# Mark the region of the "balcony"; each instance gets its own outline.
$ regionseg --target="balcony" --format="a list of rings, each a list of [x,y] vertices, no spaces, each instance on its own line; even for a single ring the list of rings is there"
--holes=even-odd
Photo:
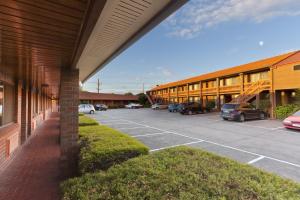
[[[189,91],[189,96],[199,96],[200,94],[200,90],[193,90]]]
[[[234,85],[230,86],[220,86],[219,91],[221,93],[239,93],[241,89],[241,86],[239,85]]]
[[[217,93],[217,88],[215,87],[211,87],[213,88],[204,88],[202,89],[202,93],[207,95],[208,94],[212,94]]]
[[[178,96],[180,97],[184,97],[188,95],[188,91],[187,90],[185,91],[178,91]]]

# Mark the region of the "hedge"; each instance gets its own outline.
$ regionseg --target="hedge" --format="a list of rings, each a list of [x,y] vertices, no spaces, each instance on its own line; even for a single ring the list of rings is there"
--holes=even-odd
[[[81,146],[79,157],[79,169],[81,173],[92,172],[99,170],[106,170],[113,165],[118,164],[136,156],[148,154],[149,150],[146,146],[130,136],[126,135],[106,126],[83,126],[79,128],[79,134],[80,138]]]
[[[280,119],[284,119],[300,109],[300,105],[292,104],[287,104],[289,105],[280,106],[276,107],[275,111],[276,115],[277,118]]]
[[[260,170],[249,165],[243,164],[200,150],[187,147],[177,147],[172,149],[164,150],[148,155],[132,159],[126,162],[111,168],[105,172],[86,174],[82,177],[70,179],[62,184],[61,187],[64,200],[91,200],[102,199],[108,200],[112,199],[117,200],[142,199],[156,200],[157,199],[179,199],[188,200],[192,199],[211,200],[234,200],[239,199],[243,200],[274,199],[300,199],[300,185],[292,181]]]
[[[79,126],[90,126],[99,125],[99,123],[95,120],[91,118],[84,115],[79,115]]]

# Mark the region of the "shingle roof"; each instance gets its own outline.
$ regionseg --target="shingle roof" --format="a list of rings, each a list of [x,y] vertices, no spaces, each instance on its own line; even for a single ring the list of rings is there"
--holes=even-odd
[[[126,95],[118,94],[100,93],[84,92],[80,92],[79,95],[79,99],[82,100],[121,100],[132,101],[136,101],[138,100],[138,96],[136,95]]]
[[[212,79],[219,77],[222,77],[230,75],[237,74],[245,72],[252,71],[269,67],[274,65],[281,61],[298,52],[300,51],[293,51],[295,52],[291,52],[273,57],[241,65],[209,73],[182,80],[165,84],[161,85],[158,86],[150,90],[164,89],[163,88],[171,87],[179,85],[183,85],[189,83]]]

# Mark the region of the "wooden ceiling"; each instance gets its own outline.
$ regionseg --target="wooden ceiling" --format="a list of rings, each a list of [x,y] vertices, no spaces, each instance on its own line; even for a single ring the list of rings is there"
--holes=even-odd
[[[22,0],[0,0],[0,44],[1,67],[12,68],[16,69],[31,66],[36,67],[37,69],[45,72],[45,76],[44,83],[50,85],[53,95],[58,95],[60,70],[61,67],[69,67],[71,64],[79,44],[79,38],[82,37],[83,30],[90,8],[95,1],[103,1],[101,0]]]
[[[137,40],[185,3],[188,0],[0,0],[0,70],[20,76],[20,72],[27,68],[27,79],[32,71],[40,73],[41,84],[49,85],[50,92],[55,98],[59,96],[60,76],[60,71],[62,67],[76,68],[80,70],[80,80],[86,80]]]

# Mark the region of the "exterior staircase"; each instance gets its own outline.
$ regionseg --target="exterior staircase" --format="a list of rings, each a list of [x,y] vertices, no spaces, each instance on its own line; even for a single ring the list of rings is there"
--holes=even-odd
[[[154,102],[151,97],[147,92],[146,94],[147,98],[151,105],[155,104],[154,103]]]
[[[236,98],[231,101],[231,103],[246,103],[253,99],[256,95],[262,92],[262,91],[269,90],[271,86],[270,85],[270,80],[261,80],[254,83],[250,86],[241,94]]]

